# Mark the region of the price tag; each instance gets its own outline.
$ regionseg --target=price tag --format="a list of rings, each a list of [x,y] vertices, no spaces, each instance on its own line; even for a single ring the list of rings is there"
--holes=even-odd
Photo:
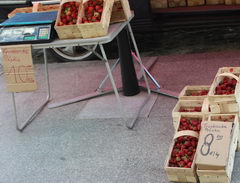
[[[3,56],[3,65],[5,77],[7,85],[7,90],[10,92],[20,92],[33,91],[37,89],[37,87],[34,70],[32,58],[31,47],[31,45],[15,45],[13,46],[5,46],[1,47]]]
[[[198,168],[204,170],[204,169],[211,170],[217,170],[224,169],[228,162],[227,163],[228,158],[231,139],[231,134],[233,122],[203,122],[199,140],[198,144],[197,155],[196,163]]]

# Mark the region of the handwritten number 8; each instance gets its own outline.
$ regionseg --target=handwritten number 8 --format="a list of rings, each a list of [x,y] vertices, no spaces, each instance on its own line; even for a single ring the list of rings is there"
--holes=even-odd
[[[205,136],[203,145],[201,146],[201,150],[200,151],[203,156],[207,156],[208,155],[210,151],[210,147],[214,139],[214,135],[213,134],[209,134]]]

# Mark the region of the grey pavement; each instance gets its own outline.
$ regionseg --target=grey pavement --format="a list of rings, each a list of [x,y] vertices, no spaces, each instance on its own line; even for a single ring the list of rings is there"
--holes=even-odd
[[[45,108],[35,120],[26,129],[23,133],[16,131],[11,96],[6,90],[3,75],[0,80],[0,183],[116,183],[168,183],[164,170],[164,163],[174,132],[172,122],[171,111],[178,100],[160,95],[154,96],[154,102],[148,105],[150,109],[145,114],[140,116],[134,130],[130,130],[125,127],[125,121],[116,115],[107,112],[105,106],[102,110],[106,117],[98,117],[93,113],[94,119],[80,117],[82,115],[91,112],[92,100],[84,101],[54,109]],[[240,65],[240,52],[227,52],[173,56],[160,56],[156,64],[150,70],[164,88],[178,92],[186,85],[210,84],[219,66]],[[94,91],[100,80],[106,73],[103,63],[96,61],[88,62],[64,63],[51,63],[49,67],[51,86],[53,96],[52,103]],[[35,67],[39,89],[35,92],[23,93],[16,96],[20,120],[24,120],[44,99],[45,93],[43,65],[37,63]],[[240,155],[236,153],[232,183],[239,183],[240,173],[239,169]],[[108,100],[110,96],[103,96],[101,101],[111,104]],[[118,85],[121,83],[118,70],[115,75]],[[144,90],[139,94],[144,96]],[[138,102],[135,107],[140,107]]]

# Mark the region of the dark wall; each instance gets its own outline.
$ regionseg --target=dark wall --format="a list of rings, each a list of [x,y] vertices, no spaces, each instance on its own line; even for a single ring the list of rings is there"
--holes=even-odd
[[[146,19],[151,18],[151,11],[150,0],[129,0],[130,6],[133,11],[134,9],[135,14],[135,18],[142,19]]]

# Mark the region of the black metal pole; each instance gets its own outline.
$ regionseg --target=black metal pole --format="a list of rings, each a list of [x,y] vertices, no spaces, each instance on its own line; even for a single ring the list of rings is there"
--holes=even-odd
[[[130,45],[128,37],[128,33],[127,29],[123,29],[119,35],[117,37],[118,47],[120,60],[121,72],[122,81],[123,89],[123,94],[126,96],[132,96],[138,94],[140,91],[133,62]]]

